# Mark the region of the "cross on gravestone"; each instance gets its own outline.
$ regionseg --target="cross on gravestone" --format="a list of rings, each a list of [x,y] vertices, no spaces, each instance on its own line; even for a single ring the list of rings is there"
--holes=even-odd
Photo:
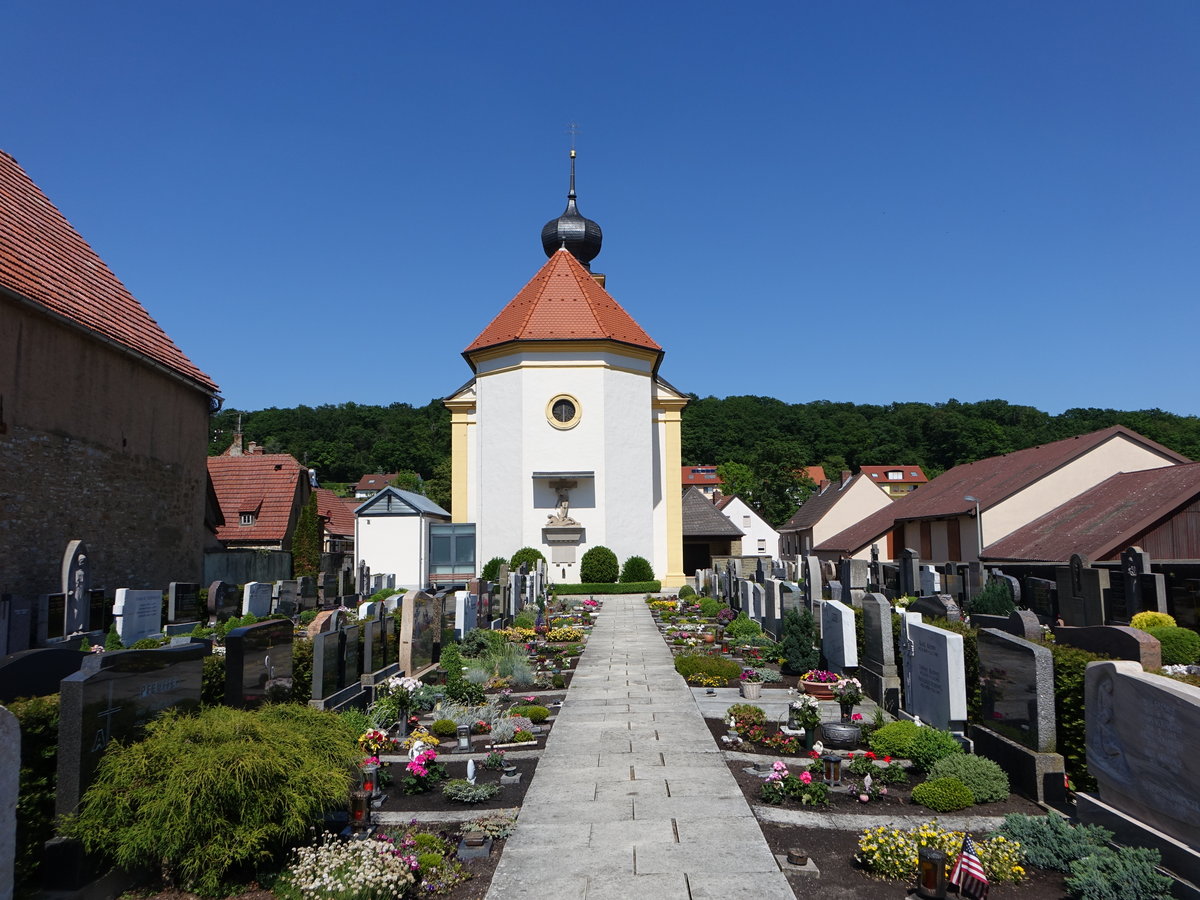
[[[920,588],[920,577],[919,573],[920,559],[918,551],[906,547],[902,552],[898,561],[899,567],[899,590],[903,596],[919,596]]]
[[[877,591],[882,587],[883,582],[880,567],[880,554],[878,544],[872,544],[870,550],[870,560],[868,569],[869,589]]]
[[[1082,557],[1077,554],[1071,556],[1069,566],[1056,568],[1058,611],[1063,624],[1071,626],[1097,626],[1106,624],[1104,598],[1109,586],[1109,574],[1107,570],[1090,567]]]
[[[91,626],[88,620],[88,615],[90,611],[91,567],[86,546],[82,540],[73,540],[68,545],[62,562],[61,575],[61,591],[66,598],[66,605],[64,625],[65,633],[70,634],[89,630]]]

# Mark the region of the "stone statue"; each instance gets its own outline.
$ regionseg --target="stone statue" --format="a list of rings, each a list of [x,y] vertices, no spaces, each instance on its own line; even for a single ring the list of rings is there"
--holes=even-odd
[[[569,515],[569,490],[577,485],[575,481],[559,480],[551,483],[550,487],[556,491],[556,501],[555,512],[548,517],[547,526],[576,526],[580,524]]]

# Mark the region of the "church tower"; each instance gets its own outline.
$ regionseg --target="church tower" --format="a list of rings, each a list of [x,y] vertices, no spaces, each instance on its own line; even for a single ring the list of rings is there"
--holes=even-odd
[[[589,272],[603,240],[600,226],[578,213],[575,190],[575,153],[572,149],[567,210],[541,230],[548,261],[462,353],[475,377],[444,402],[452,414],[452,520],[476,523],[478,561],[509,556],[525,545],[544,553],[552,581],[580,582],[579,563],[589,546],[608,546],[622,563],[631,555],[645,556],[666,588],[683,585],[680,421],[687,398],[657,374],[665,352],[604,289],[604,276]]]

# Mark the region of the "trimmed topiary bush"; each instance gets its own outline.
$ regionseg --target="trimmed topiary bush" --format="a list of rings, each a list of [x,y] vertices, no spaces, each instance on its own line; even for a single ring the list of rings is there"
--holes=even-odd
[[[870,747],[877,754],[881,756],[885,755],[908,760],[913,740],[919,728],[914,722],[902,720],[890,723],[873,731],[869,738]]]
[[[951,777],[957,778],[965,784],[971,792],[976,804],[1004,801],[1010,794],[1009,778],[1000,766],[992,760],[978,756],[959,753],[949,755],[935,762],[930,769],[929,776],[932,779]]]
[[[722,678],[726,681],[738,677],[742,670],[740,664],[730,659],[699,654],[691,654],[686,653],[676,656],[674,663],[677,672],[685,678],[695,675],[708,675]]]
[[[655,577],[651,565],[644,557],[634,555],[628,558],[622,566],[619,581],[623,583],[628,583],[652,581]]]
[[[923,725],[918,729],[910,744],[908,757],[918,769],[928,772],[936,762],[948,756],[962,754],[962,746],[951,733]]]
[[[496,582],[499,576],[500,567],[507,562],[503,557],[494,557],[485,563],[480,576],[482,580],[493,583]]]
[[[971,807],[974,802],[973,795],[964,783],[956,778],[949,777],[930,780],[918,785],[913,789],[912,796],[913,801],[937,812],[951,812]]]
[[[1089,855],[1106,846],[1113,836],[1111,831],[1095,825],[1072,825],[1064,818],[1058,815],[1034,816],[1011,814],[1005,817],[1003,826],[997,833],[1011,840],[1019,842],[1023,859],[1028,863],[1041,868],[1067,872],[1072,861]]]
[[[457,733],[457,725],[453,720],[444,718],[434,721],[430,727],[430,732],[436,736],[445,738],[454,737]]]
[[[523,547],[514,553],[509,562],[510,571],[515,572],[523,564],[527,565],[530,571],[534,570],[538,561],[544,561],[545,557],[540,551],[535,548],[529,547]]]
[[[1131,619],[1130,626],[1142,630],[1154,627],[1173,627],[1178,624],[1174,617],[1166,613],[1154,611],[1145,611],[1135,614]]]
[[[602,545],[598,545],[588,549],[583,555],[580,566],[580,577],[582,582],[607,583],[613,583],[617,582],[619,570],[617,557],[612,550]]]
[[[678,590],[678,598],[682,600],[691,598],[696,596],[695,590],[690,585],[686,584]],[[652,580],[651,578],[646,580]]]
[[[701,615],[706,618],[715,618],[718,614],[726,606],[722,602],[713,598],[704,597],[699,600],[699,604]]]
[[[1200,634],[1187,628],[1175,626],[1145,627],[1146,632],[1160,641],[1163,665],[1190,665],[1200,661]]]

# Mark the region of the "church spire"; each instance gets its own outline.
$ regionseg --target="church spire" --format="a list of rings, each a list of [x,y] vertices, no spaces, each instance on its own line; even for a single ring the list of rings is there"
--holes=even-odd
[[[576,150],[573,145],[570,151],[570,177],[566,208],[562,215],[550,221],[543,227],[541,237],[544,251],[548,257],[560,249],[566,249],[586,268],[590,270],[590,263],[600,252],[602,241],[602,231],[597,223],[583,216],[578,212],[576,200],[575,177]],[[572,129],[572,144],[575,137]]]

